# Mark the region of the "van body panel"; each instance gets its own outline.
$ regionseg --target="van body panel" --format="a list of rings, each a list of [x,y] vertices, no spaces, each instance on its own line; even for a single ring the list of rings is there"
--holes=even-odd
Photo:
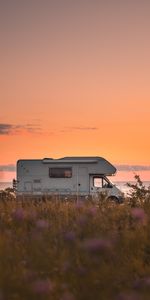
[[[17,162],[17,194],[20,195],[30,194],[33,195],[50,195],[54,194],[67,195],[77,195],[81,196],[92,195],[96,194],[99,192],[106,192],[110,195],[121,195],[121,191],[109,182],[107,176],[113,176],[116,172],[116,168],[104,158],[96,156],[97,157],[88,157],[66,157],[58,159],[47,158],[41,159],[22,159]],[[96,185],[100,184],[100,186]]]

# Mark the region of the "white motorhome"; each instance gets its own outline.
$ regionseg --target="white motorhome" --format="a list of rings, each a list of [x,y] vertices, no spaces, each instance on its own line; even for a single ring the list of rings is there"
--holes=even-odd
[[[30,196],[50,195],[54,194],[63,195],[75,195],[80,196],[95,195],[101,192],[106,193],[108,197],[113,199],[121,203],[123,199],[123,193],[114,185],[110,182],[107,176],[113,176],[116,172],[116,168],[105,159],[101,157],[96,156],[92,157],[65,157],[58,159],[47,158],[41,159],[25,159],[17,161],[17,195]]]
[[[122,202],[123,196],[122,192],[114,185],[110,182],[107,176],[113,176],[116,172],[116,168],[110,163],[105,159],[101,157],[66,157],[58,159],[47,158],[41,159],[22,159],[17,162],[17,195],[22,195],[27,196],[33,195],[35,196],[56,194],[61,195],[75,195],[79,196],[94,195],[98,194],[99,192],[103,192],[107,193],[108,197],[113,199],[119,202]]]

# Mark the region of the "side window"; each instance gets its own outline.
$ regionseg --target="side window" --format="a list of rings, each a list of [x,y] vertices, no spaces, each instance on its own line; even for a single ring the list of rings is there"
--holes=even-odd
[[[52,178],[71,178],[72,176],[72,168],[49,168],[49,177]]]
[[[96,175],[93,179],[93,183],[94,187],[99,188],[112,188],[112,186],[110,182],[108,181],[103,177],[99,177],[97,176],[96,178]]]
[[[103,181],[102,177],[95,177],[94,178],[93,177],[94,181],[93,183],[94,187],[101,188],[103,187]]]

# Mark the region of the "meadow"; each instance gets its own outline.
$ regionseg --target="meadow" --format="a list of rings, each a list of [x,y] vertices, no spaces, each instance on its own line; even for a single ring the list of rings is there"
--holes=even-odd
[[[106,300],[137,300],[150,299],[150,198],[145,196],[145,199],[135,198],[136,194],[132,194],[133,197],[125,200],[124,204],[117,204],[106,201],[105,197],[100,196],[96,203],[91,199],[76,202],[71,199],[62,201],[56,197],[40,200],[31,199],[23,200],[12,197],[10,193],[2,193],[0,201],[0,300],[8,300],[15,299],[23,300],[27,299],[78,300],[91,300],[95,299]]]

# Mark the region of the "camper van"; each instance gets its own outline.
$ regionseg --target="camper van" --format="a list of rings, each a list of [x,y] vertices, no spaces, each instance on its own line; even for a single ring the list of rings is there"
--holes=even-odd
[[[113,176],[116,172],[116,168],[110,163],[105,159],[101,157],[64,157],[59,159],[46,158],[42,159],[22,159],[17,162],[17,195],[29,196],[33,196],[50,195],[56,194],[64,196],[68,195],[85,196],[91,195],[92,196],[97,195],[102,192],[106,194],[108,198],[121,202],[123,201],[123,193],[114,185],[110,181],[107,176]]]

